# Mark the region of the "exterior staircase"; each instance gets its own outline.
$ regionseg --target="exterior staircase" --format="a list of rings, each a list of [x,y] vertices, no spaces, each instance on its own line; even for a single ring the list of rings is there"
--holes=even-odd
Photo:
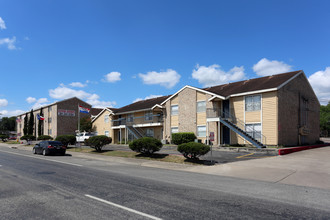
[[[127,124],[127,129],[132,133],[134,137],[138,139],[144,137],[144,135],[141,131],[136,128],[132,126],[128,126]]]
[[[252,133],[257,132],[253,129],[249,130],[246,129],[245,123],[240,121],[240,120],[233,116],[228,112],[222,112],[222,114],[220,114],[220,122],[224,124],[226,126],[233,131],[238,134],[253,145],[254,146],[258,148],[265,148],[266,146],[267,145],[263,144],[261,140],[260,141],[251,136],[249,133]],[[261,135],[261,139],[263,139],[265,144],[266,141],[265,140],[266,140],[265,136]]]

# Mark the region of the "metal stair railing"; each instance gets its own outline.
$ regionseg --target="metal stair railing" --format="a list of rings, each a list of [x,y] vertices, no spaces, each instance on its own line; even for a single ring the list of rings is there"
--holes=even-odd
[[[127,128],[137,139],[143,137],[143,136],[137,129],[132,126],[127,126]]]
[[[230,112],[228,111],[223,111],[220,109],[208,109],[208,116],[215,117],[219,117],[222,123],[233,130],[235,132],[239,134],[245,139],[249,141],[250,143],[259,148],[261,147],[265,147],[266,143],[266,137],[259,132],[261,131],[258,131],[252,128],[248,127],[247,128],[244,122],[230,114]],[[256,135],[260,135],[260,138],[257,138]]]

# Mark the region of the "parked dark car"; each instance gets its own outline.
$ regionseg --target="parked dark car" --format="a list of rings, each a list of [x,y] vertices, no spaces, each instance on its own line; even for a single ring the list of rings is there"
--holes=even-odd
[[[33,153],[36,154],[42,154],[45,156],[51,154],[56,154],[65,155],[66,150],[66,146],[64,145],[59,141],[41,141],[40,143],[36,144],[33,148]]]

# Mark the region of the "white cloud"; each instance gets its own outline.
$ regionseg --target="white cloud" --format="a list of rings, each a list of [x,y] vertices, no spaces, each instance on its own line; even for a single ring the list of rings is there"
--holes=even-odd
[[[8,101],[5,99],[0,99],[0,107],[4,107],[8,105]]]
[[[60,86],[54,89],[50,89],[49,92],[49,96],[52,98],[61,100],[70,98],[75,97],[84,100],[88,103],[97,108],[110,107],[116,106],[116,102],[112,101],[99,101],[100,97],[96,94],[94,94],[88,93],[82,90],[76,90],[60,85]]]
[[[311,75],[308,79],[316,94],[321,104],[326,105],[330,100],[330,67],[326,67],[326,69],[324,70],[318,71]]]
[[[138,76],[142,79],[144,84],[152,85],[156,85],[158,84],[167,88],[171,88],[175,86],[179,81],[181,77],[176,71],[171,69],[167,69],[166,71],[160,72],[156,72],[154,71],[148,72],[145,74],[139,73]]]
[[[197,65],[195,70],[194,68],[192,73],[192,77],[197,80],[201,84],[206,87],[224,84],[234,81],[237,81],[245,79],[244,67],[243,66],[239,67],[234,67],[230,70],[227,72],[223,71],[220,66],[216,64],[215,64],[208,66],[201,66]]]
[[[112,83],[118,81],[120,81],[121,80],[120,75],[121,77],[121,73],[117,72],[111,72],[106,75],[105,76],[105,77],[104,81]]]
[[[77,87],[82,88],[87,86],[87,84],[83,84],[80,82],[72,82],[70,85],[70,86],[75,87]]]
[[[160,97],[163,95],[148,95],[150,96],[146,96],[143,100],[143,98],[138,98],[133,101],[133,103],[136,102],[140,101],[154,98]]]
[[[0,16],[0,27],[1,31],[2,29],[6,29],[6,26],[4,21]]]
[[[48,104],[49,102],[47,98],[41,98],[37,100],[36,101],[35,103],[32,107],[32,109],[37,109]]]
[[[278,74],[287,72],[292,71],[292,66],[289,65],[281,61],[273,60],[271,61],[265,58],[262,58],[258,63],[253,66],[253,70],[255,71],[257,75],[262,76],[266,76]]]
[[[10,117],[19,115],[25,112],[26,111],[20,110],[16,110],[12,111],[2,110],[4,111],[0,111],[1,117]]]
[[[11,39],[9,38],[4,38],[0,39],[0,45],[7,45],[7,48],[10,50],[14,50],[18,48],[15,46],[16,41],[16,37],[12,37]]]
[[[28,97],[26,100],[29,104],[33,103],[37,101],[37,99],[33,97]]]

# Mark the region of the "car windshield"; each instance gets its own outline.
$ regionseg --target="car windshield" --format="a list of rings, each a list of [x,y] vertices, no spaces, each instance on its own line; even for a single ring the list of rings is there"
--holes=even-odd
[[[49,145],[56,146],[60,146],[63,144],[61,142],[55,141],[49,141],[49,143],[48,141]]]

